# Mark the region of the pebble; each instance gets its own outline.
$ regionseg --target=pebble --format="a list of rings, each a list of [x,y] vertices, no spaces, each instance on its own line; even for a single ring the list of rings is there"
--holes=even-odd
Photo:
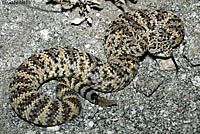
[[[86,19],[84,18],[76,18],[72,20],[71,19],[71,24],[79,25],[80,24]]]
[[[48,40],[49,38],[49,34],[48,36],[49,32],[48,29],[44,29],[40,31],[40,33],[41,35],[44,40]]]
[[[169,59],[164,60],[162,59],[155,59],[157,60],[160,67],[160,70],[176,70],[176,67],[172,59],[171,58]]]
[[[200,87],[200,76],[196,76],[191,79],[191,80],[194,86]]]
[[[94,123],[93,121],[90,121],[88,124],[89,127],[93,127]]]
[[[60,126],[55,126],[51,127],[47,127],[47,131],[58,131],[60,128]]]

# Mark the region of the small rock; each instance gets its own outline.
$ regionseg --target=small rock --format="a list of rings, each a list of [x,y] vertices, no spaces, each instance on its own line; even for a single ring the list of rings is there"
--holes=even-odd
[[[194,86],[200,87],[200,76],[196,76],[191,79],[191,80]]]
[[[26,134],[36,134],[36,132],[31,130],[29,130],[29,132],[28,130]]]
[[[86,44],[85,47],[87,49],[89,49],[91,45],[90,44]]]
[[[90,121],[88,124],[89,127],[93,127],[94,123],[93,121]]]
[[[60,126],[55,126],[51,127],[47,127],[47,131],[58,131],[60,128]]]
[[[40,31],[40,35],[42,36],[44,40],[48,40],[49,38],[48,32],[49,33],[47,29],[44,29]]]
[[[106,134],[114,134],[116,132],[108,130]]]
[[[96,13],[96,16],[99,17],[100,15],[100,13]]]
[[[104,109],[101,107],[98,108],[100,111]]]
[[[71,24],[79,25],[80,24],[86,19],[84,18],[76,18],[72,20],[71,19]]]
[[[87,22],[90,24],[92,24],[92,19],[91,18],[87,18]]]
[[[160,67],[160,70],[176,70],[176,67],[172,59],[171,58],[169,59],[165,59],[167,60],[161,59],[157,59],[158,63]]]

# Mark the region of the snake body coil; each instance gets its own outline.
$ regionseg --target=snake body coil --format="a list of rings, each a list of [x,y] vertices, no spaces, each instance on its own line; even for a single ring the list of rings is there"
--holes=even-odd
[[[108,106],[116,104],[116,102],[112,100],[107,100],[104,98],[99,96],[96,92],[114,92],[124,89],[133,79],[138,69],[138,64],[140,57],[144,55],[148,51],[151,55],[161,57],[170,57],[173,48],[180,44],[182,42],[184,35],[184,28],[182,22],[177,16],[162,10],[140,10],[120,15],[116,20],[112,22],[108,29],[106,34],[104,47],[107,58],[107,62],[104,61],[86,52],[74,48],[64,47],[51,48],[35,54],[23,62],[18,68],[12,79],[10,86],[10,97],[12,106],[16,113],[22,118],[37,125],[46,126],[58,125],[71,119],[75,116],[78,115],[81,109],[81,104],[78,94],[92,103],[103,106]],[[56,90],[57,94],[57,99],[50,98],[37,90],[42,84],[51,79],[56,79],[58,82]]]

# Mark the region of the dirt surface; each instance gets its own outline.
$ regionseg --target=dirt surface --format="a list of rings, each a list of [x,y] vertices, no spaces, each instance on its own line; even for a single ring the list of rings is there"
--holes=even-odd
[[[23,61],[34,53],[47,48],[58,46],[70,46],[82,49],[99,57],[105,59],[103,48],[105,30],[111,21],[123,12],[110,1],[101,1],[102,10],[91,9],[87,15],[93,23],[89,24],[86,20],[79,25],[71,25],[75,18],[82,18],[79,13],[80,9],[79,6],[71,11],[61,12],[51,12],[51,10],[60,10],[60,6],[47,5],[41,0],[31,2],[24,4],[15,3],[14,5],[4,1],[0,1],[0,89],[0,134],[64,134],[68,133],[81,134],[94,134],[98,133],[102,134],[159,133],[174,133],[195,134],[200,133],[200,39],[200,0],[138,0],[137,4],[128,5],[133,9],[162,9],[172,12],[181,18],[185,25],[185,40],[180,46],[175,49],[174,54],[175,59],[180,69],[177,74],[172,59],[166,60],[154,59],[148,56],[140,63],[140,68],[137,75],[131,84],[124,90],[116,93],[104,94],[103,96],[118,100],[119,106],[105,108],[94,105],[83,99],[82,100],[82,110],[79,116],[70,121],[58,126],[45,128],[36,126],[25,121],[18,117],[12,109],[9,100],[9,85],[11,77],[15,70]],[[55,82],[51,82],[45,84],[42,88],[45,92],[55,86]]]

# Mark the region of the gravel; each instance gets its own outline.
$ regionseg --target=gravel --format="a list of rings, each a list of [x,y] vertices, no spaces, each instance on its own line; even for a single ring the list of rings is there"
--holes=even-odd
[[[59,6],[46,5],[44,1],[40,0],[24,4],[9,4],[4,1],[0,1],[0,74],[0,134],[73,134],[114,134],[161,133],[171,133],[194,134],[200,133],[200,53],[200,0],[138,0],[137,4],[130,3],[130,7],[134,9],[163,9],[172,12],[181,18],[185,25],[185,42],[174,50],[174,57],[180,69],[177,74],[172,61],[155,60],[150,57],[146,57],[140,64],[140,68],[137,75],[131,84],[124,90],[116,93],[102,94],[107,97],[118,100],[119,106],[104,108],[91,104],[87,101],[82,99],[82,111],[79,116],[70,121],[58,126],[44,128],[36,126],[25,121],[18,117],[14,112],[11,107],[9,99],[9,88],[10,78],[22,61],[30,56],[34,53],[47,48],[58,46],[69,46],[79,48],[91,53],[98,57],[105,59],[102,46],[106,28],[110,22],[122,12],[110,1],[101,1],[102,10],[91,9],[87,16],[90,22],[84,21],[76,25],[70,23],[77,18],[81,18],[79,6],[71,11],[63,12],[52,12],[49,10],[60,10]],[[54,81],[42,87],[48,89],[56,84]]]

